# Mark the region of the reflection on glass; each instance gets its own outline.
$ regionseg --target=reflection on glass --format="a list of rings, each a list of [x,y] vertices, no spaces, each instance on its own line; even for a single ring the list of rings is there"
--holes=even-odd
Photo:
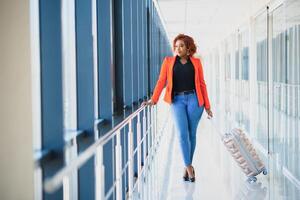
[[[226,115],[230,115],[231,107],[230,105],[231,89],[230,85],[231,81],[231,61],[230,52],[231,54],[229,47],[229,41],[226,41],[225,46],[224,62],[225,66],[225,94],[224,92],[225,98],[225,113]]]
[[[278,8],[272,13],[273,21],[272,55],[273,71],[273,136],[272,145],[276,161],[274,163],[274,172],[275,184],[278,184],[278,190],[280,190],[281,196],[287,199],[300,199],[300,172],[299,167],[300,161],[299,157],[300,153],[299,148],[300,143],[299,136],[300,131],[299,122],[299,112],[300,86],[300,64],[299,60],[300,56],[300,24],[299,9],[294,9],[300,6],[300,2],[294,1]]]
[[[250,121],[249,123],[250,115],[250,97],[249,76],[249,42],[248,37],[249,36],[248,29],[240,34],[240,60],[241,58],[240,64],[241,62],[240,77],[241,77],[239,83],[241,89],[240,90],[241,92],[239,96],[241,103],[241,124],[244,129],[249,133],[250,131]]]
[[[219,104],[220,102],[220,72],[219,59],[219,55],[216,51],[216,54],[214,56],[215,65],[214,65],[216,69],[216,86],[215,90],[216,88],[215,92],[216,104]]]
[[[256,56],[256,69],[257,73],[256,86],[256,93],[257,95],[255,107],[256,111],[255,120],[256,118],[256,129],[254,137],[258,139],[257,140],[262,146],[266,151],[268,148],[268,132],[267,128],[268,122],[267,114],[268,110],[267,103],[267,93],[268,95],[267,88],[267,16],[265,12],[256,18],[255,24],[255,28]]]
[[[195,189],[195,184],[185,183],[183,183],[185,191],[185,198],[183,199],[188,200],[193,200],[193,196]]]
[[[234,199],[238,200],[242,199],[253,200],[262,200],[266,199],[268,189],[266,188],[268,187],[263,186],[261,182],[258,182],[250,183],[247,181],[246,181],[242,184],[241,184],[240,188]]]

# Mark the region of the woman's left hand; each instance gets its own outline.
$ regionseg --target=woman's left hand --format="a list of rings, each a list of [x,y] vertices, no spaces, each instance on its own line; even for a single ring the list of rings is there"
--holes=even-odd
[[[210,108],[209,109],[205,109],[207,113],[208,117],[208,119],[212,118],[213,116],[213,114]]]

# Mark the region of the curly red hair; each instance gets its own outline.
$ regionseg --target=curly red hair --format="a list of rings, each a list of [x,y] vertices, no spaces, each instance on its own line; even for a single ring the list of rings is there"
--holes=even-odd
[[[173,52],[175,49],[175,45],[177,41],[178,40],[182,40],[185,44],[187,48],[189,51],[189,55],[192,56],[196,53],[197,48],[194,42],[194,39],[191,37],[187,35],[183,34],[180,34],[176,36],[173,42]]]

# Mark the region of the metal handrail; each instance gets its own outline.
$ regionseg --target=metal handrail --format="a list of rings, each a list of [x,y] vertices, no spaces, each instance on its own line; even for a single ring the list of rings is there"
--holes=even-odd
[[[118,133],[118,130],[122,129],[124,126],[146,107],[146,105],[143,105],[125,119],[102,137],[97,140],[89,147],[74,160],[68,165],[66,166],[58,172],[52,177],[51,178],[47,178],[44,183],[44,188],[46,192],[52,192],[59,188],[63,183],[63,181],[64,177],[69,176],[72,171],[77,170],[91,158],[97,152],[97,148],[102,145],[103,146],[104,145],[112,138]]]
[[[169,117],[167,117],[163,123],[161,129],[157,135],[158,139],[155,140],[153,145],[150,147],[149,152],[155,153],[152,151],[156,151],[156,149],[159,145],[161,141],[161,138],[166,127],[167,122],[169,121]],[[108,190],[107,194],[105,194],[105,198],[103,199],[109,199],[109,198],[112,194],[118,183],[116,182],[113,183],[113,184]],[[133,155],[138,152],[139,146],[141,146],[143,142],[146,138],[148,134],[150,134],[148,129],[144,135],[144,137],[140,142],[135,145],[137,145],[135,149],[134,150]],[[125,165],[121,171],[121,176],[123,175],[129,166],[129,162],[127,161],[128,162],[124,163]],[[134,184],[132,190],[132,191],[136,191],[134,190],[138,189],[139,185],[138,185],[140,180],[137,179]],[[137,177],[141,179],[141,177],[140,175],[145,175],[147,168],[148,167],[143,167],[140,172],[140,173],[141,174]],[[154,155],[151,156],[147,156],[144,161],[144,163],[148,163],[150,158],[154,159],[153,158]]]
[[[69,142],[73,139],[79,136],[80,135],[81,135],[85,132],[82,130],[66,130],[65,133],[64,138],[65,142]]]

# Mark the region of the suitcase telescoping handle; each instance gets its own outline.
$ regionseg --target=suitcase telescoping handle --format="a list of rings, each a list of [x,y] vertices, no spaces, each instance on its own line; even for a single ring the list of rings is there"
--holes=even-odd
[[[211,122],[212,126],[221,138],[226,134],[222,132],[217,128],[217,126],[216,122],[214,118],[208,117],[209,121]]]

